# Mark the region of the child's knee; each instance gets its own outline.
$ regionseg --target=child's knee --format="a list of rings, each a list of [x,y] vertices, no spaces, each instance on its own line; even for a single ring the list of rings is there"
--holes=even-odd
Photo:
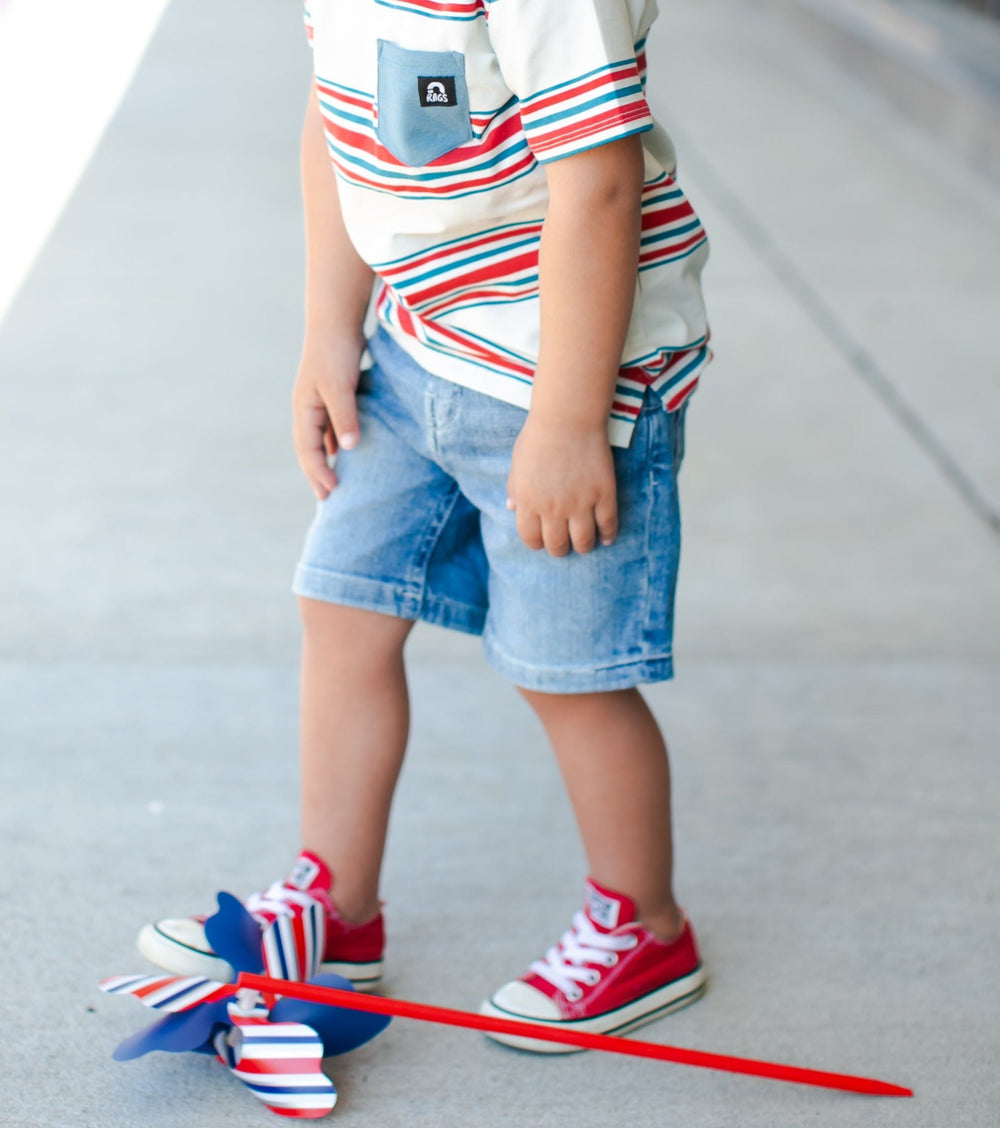
[[[367,610],[299,596],[298,603],[306,646],[317,646],[329,651],[350,651],[354,661],[362,661],[366,658],[392,658],[398,655],[413,625],[411,621]]]

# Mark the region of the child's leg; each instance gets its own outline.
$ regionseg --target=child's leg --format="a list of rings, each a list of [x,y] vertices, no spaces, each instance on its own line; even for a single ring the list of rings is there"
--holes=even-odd
[[[666,750],[655,720],[637,689],[558,695],[520,689],[537,712],[551,740],[575,813],[591,870],[582,911],[574,915],[572,928],[519,978],[503,985],[481,1006],[481,1013],[598,1033],[623,1033],[695,1001],[704,990],[706,979],[693,931],[674,902],[671,881],[670,775]],[[521,1048],[547,1053],[568,1051],[534,1039],[493,1033],[495,1039]]]
[[[301,693],[301,790],[302,846],[324,858],[334,876],[333,898],[345,921],[366,921],[377,913],[379,878],[391,803],[408,736],[409,706],[402,652],[404,642],[414,623],[400,618],[300,597],[303,638]]]
[[[553,695],[523,689],[519,690],[536,711],[550,739],[573,806],[593,879],[628,896],[636,903],[639,920],[661,941],[670,942],[682,931],[682,917],[673,896],[670,776],[666,746],[655,719],[637,689],[587,694]]]

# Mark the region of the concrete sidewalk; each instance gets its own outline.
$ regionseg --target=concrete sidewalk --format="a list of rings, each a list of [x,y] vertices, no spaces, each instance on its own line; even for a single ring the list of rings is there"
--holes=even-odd
[[[1000,815],[1000,677],[1000,393],[997,389],[998,198],[754,9],[733,0],[681,0],[665,7],[650,47],[654,105],[676,131],[683,181],[714,239],[708,287],[717,357],[689,414],[677,681],[649,694],[670,735],[676,772],[679,891],[701,937],[712,981],[707,999],[643,1032],[652,1040],[883,1077],[916,1088],[916,1100],[885,1102],[595,1054],[550,1061],[513,1053],[468,1033],[396,1024],[374,1045],[331,1063],[343,1125],[595,1127],[629,1123],[766,1128],[995,1124],[1000,1113]],[[270,1116],[209,1060],[161,1055],[117,1066],[110,1049],[148,1018],[140,1006],[96,992],[99,977],[144,969],[132,937],[150,916],[209,908],[216,888],[246,893],[284,870],[295,848],[297,616],[287,586],[311,506],[288,443],[288,395],[299,343],[302,260],[295,147],[310,63],[294,8],[173,0],[123,107],[0,335],[0,830],[5,938],[0,1122],[6,1128],[267,1124]],[[476,641],[425,628],[409,648],[415,710],[412,752],[397,803],[385,885],[391,941],[387,989],[398,995],[468,1008],[558,937],[577,905],[584,868],[566,801],[540,731],[514,693],[483,664]]]
[[[956,0],[762,0],[771,9],[838,66],[851,81],[858,82],[889,102],[898,112],[936,140],[943,150],[1000,188],[1000,22]]]

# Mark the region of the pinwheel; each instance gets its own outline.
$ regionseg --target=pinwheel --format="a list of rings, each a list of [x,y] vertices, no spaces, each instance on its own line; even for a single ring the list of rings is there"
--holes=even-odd
[[[132,995],[162,1016],[156,1023],[121,1042],[112,1056],[122,1062],[154,1051],[207,1053],[214,1055],[275,1114],[300,1118],[317,1118],[331,1111],[337,1100],[335,1085],[321,1070],[321,1058],[342,1054],[367,1042],[389,1025],[390,1017],[364,1013],[352,1008],[332,1007],[199,977],[129,975],[107,978],[99,984],[106,993]],[[232,966],[235,973],[259,973],[274,962],[286,961],[296,949],[299,968],[316,966],[309,953],[322,950],[322,936],[312,931],[316,921],[306,921],[306,931],[283,919],[270,929],[269,944],[261,945],[261,927],[234,896],[220,892],[217,913],[205,922],[205,930],[215,952]],[[350,992],[354,989],[347,979],[331,974],[313,974],[307,981],[314,985]]]
[[[359,994],[345,978],[327,973],[298,978],[302,971],[316,968],[316,954],[323,951],[323,920],[294,912],[265,926],[262,939],[261,926],[235,897],[220,892],[218,912],[205,922],[205,933],[214,951],[232,966],[236,982],[226,983],[199,977],[124,975],[103,980],[101,988],[111,994],[132,994],[150,1008],[165,1014],[157,1023],[122,1042],[112,1056],[127,1061],[156,1049],[215,1054],[271,1111],[288,1117],[322,1117],[335,1106],[336,1089],[320,1068],[321,1058],[344,1053],[370,1040],[388,1025],[391,1016],[559,1042],[584,1048],[869,1095],[912,1097],[912,1090],[880,1080],[534,1024],[480,1015],[426,1004]]]

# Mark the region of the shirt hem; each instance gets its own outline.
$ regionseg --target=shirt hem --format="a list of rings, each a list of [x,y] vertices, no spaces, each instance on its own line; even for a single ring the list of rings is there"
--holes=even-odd
[[[434,350],[380,317],[378,324],[390,337],[416,364],[433,375],[527,411],[530,407],[532,387],[529,383],[521,383],[510,377],[500,376],[475,363]],[[608,423],[608,437],[612,446],[625,449],[630,445],[636,421],[612,417]],[[686,393],[669,400],[664,396],[664,410],[676,410],[687,397]],[[677,352],[694,346],[661,346]],[[697,382],[697,375],[690,379],[690,391]],[[704,365],[698,367],[699,374]],[[660,394],[654,383],[653,388]]]

